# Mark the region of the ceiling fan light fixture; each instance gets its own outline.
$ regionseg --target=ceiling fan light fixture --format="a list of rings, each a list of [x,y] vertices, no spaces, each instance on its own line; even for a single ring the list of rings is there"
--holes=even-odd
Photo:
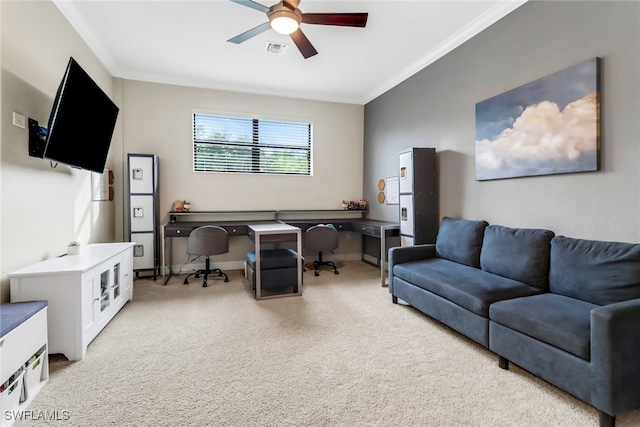
[[[281,34],[288,35],[294,32],[298,29],[302,19],[301,13],[297,10],[288,9],[282,2],[270,8],[268,15],[271,26],[275,31]]]
[[[277,32],[281,34],[288,35],[292,33],[297,30],[299,26],[297,22],[293,19],[289,17],[283,16],[281,17],[277,17],[271,20],[271,25],[273,29]]]

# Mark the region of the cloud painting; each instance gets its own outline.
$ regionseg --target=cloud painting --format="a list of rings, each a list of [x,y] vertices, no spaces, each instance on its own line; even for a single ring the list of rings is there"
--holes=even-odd
[[[599,128],[599,58],[595,58],[476,104],[476,180],[485,180],[589,171],[598,170]]]

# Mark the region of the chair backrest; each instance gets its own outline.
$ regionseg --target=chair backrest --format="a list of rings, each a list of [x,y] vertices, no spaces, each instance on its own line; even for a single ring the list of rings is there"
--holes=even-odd
[[[306,229],[304,241],[304,247],[310,250],[321,252],[333,250],[338,247],[338,231],[334,227],[322,225],[317,225]]]
[[[229,244],[228,232],[223,228],[216,226],[203,226],[195,229],[189,234],[187,245],[187,254],[203,256],[223,254],[228,252]]]

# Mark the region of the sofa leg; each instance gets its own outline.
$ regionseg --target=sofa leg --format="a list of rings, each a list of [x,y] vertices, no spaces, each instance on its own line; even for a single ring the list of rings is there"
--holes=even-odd
[[[615,427],[615,416],[612,416],[602,411],[599,411],[599,426],[602,427]]]
[[[504,356],[499,356],[499,367],[502,369],[508,370],[509,368],[509,360],[503,357]]]
[[[392,302],[393,304],[397,304],[398,302],[398,297],[394,295],[392,295]]]

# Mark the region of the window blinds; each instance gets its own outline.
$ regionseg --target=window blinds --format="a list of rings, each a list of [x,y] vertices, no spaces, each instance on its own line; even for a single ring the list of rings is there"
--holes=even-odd
[[[208,115],[204,114],[193,114],[193,125],[194,171],[307,175],[311,175],[311,153],[312,125],[308,123],[285,122],[268,120]]]

